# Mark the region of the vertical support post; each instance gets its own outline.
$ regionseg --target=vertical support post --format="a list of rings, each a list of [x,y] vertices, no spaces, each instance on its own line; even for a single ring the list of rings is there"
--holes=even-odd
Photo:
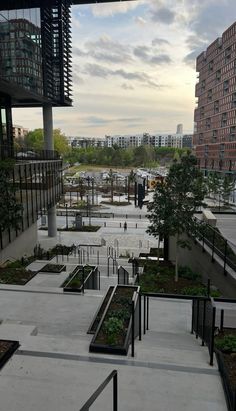
[[[67,202],[65,206],[66,208],[66,230],[68,230],[68,206]]]
[[[220,323],[220,331],[223,331],[224,327],[224,311],[222,308],[221,312]]]
[[[118,411],[118,378],[117,373],[116,373],[113,378],[113,411]]]
[[[213,230],[213,234],[212,245],[212,252],[211,261],[214,262],[214,258],[215,244],[215,230]]]
[[[135,311],[134,302],[132,299],[132,345],[131,350],[132,348],[132,352],[131,354],[133,358],[134,356],[134,346],[135,342],[134,344],[135,336],[134,338],[135,330]]]
[[[215,325],[216,309],[217,308],[213,307],[212,318],[211,333],[210,350],[210,365],[213,366],[214,349],[214,339]]]
[[[194,306],[194,298],[192,301],[192,314],[191,329],[191,334],[193,334],[194,330],[194,313],[195,315]]]
[[[206,317],[205,319],[206,315],[206,300],[204,300],[203,305],[204,303],[203,308],[203,312],[202,327],[202,346],[204,346],[205,334],[205,323]]]
[[[142,311],[141,309],[142,303],[141,299],[142,297],[140,293],[139,295],[139,341],[141,341],[142,337],[142,330],[141,326],[142,328],[141,320],[142,316],[140,315],[142,314],[141,311]]]
[[[107,275],[109,278],[109,266],[110,260],[110,256],[108,256],[107,269]]]
[[[51,237],[56,237],[57,233],[56,213],[56,206],[52,206],[48,211],[48,236]]]
[[[83,264],[82,271],[82,291],[84,295],[84,287],[85,289],[84,284],[84,278],[85,280],[84,271],[84,266]]]
[[[198,339],[199,324],[199,300],[197,300],[197,311],[196,315],[197,313],[196,324],[196,339]]]
[[[226,269],[227,255],[227,238],[225,241],[224,256],[224,275],[226,276],[227,274]]]
[[[210,296],[210,287],[211,281],[208,277],[207,284],[207,295],[209,299]]]
[[[144,294],[143,307],[143,334],[146,334],[146,297]]]
[[[149,298],[147,295],[147,330],[149,330]]]

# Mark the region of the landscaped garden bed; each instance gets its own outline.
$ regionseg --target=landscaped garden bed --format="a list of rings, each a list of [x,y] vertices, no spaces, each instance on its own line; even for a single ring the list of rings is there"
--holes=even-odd
[[[1,268],[0,269],[0,284],[1,284],[24,285],[34,277],[37,273],[29,270],[27,270],[23,267],[19,268],[3,267]]]
[[[229,411],[235,411],[236,407],[236,329],[232,329],[226,328],[218,334],[215,338],[214,345],[220,373],[227,400],[227,403]]]
[[[65,292],[77,292],[81,293],[85,288],[94,289],[92,288],[97,289],[98,287],[98,272],[97,267],[88,265],[84,266],[79,265],[75,267],[75,268],[69,275],[62,285],[64,293]],[[97,278],[92,278],[92,275]],[[91,276],[91,282],[89,281]]]
[[[110,286],[97,312],[96,313],[92,322],[87,333],[90,334],[94,334],[96,331],[102,317],[106,308],[112,293],[114,289],[114,286]]]
[[[123,355],[127,355],[131,338],[132,316],[132,302],[134,298],[137,303],[136,297],[139,292],[139,287],[118,285],[113,290],[101,319],[99,317],[99,323],[90,345],[90,352],[97,352]],[[138,307],[138,302],[135,306],[135,313],[137,313]]]
[[[61,273],[62,271],[66,271],[66,267],[65,265],[55,264],[49,264],[51,263],[47,264],[41,269],[40,268],[40,272],[51,273]]]
[[[19,342],[15,341],[4,340],[0,340],[0,369],[3,367],[8,360],[13,354],[17,349],[19,346]]]
[[[175,280],[175,267],[169,262],[159,262],[159,264],[155,261],[147,261],[144,265],[144,270],[143,274],[139,277],[139,283],[142,292],[148,292],[168,294],[190,295],[193,296],[207,296],[208,291],[207,286],[202,283],[201,276],[197,273],[193,272],[189,267],[179,267],[179,277],[177,283]],[[211,297],[216,297],[220,295],[219,291],[211,288],[210,293]]]

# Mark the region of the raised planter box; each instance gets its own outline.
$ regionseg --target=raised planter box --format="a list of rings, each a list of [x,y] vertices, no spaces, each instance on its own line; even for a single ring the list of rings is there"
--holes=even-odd
[[[121,355],[127,355],[132,336],[132,302],[134,302],[134,326],[135,338],[138,334],[139,303],[138,305],[139,286],[135,286],[117,285],[113,290],[99,324],[90,344],[89,351],[103,353]]]
[[[58,274],[62,272],[62,271],[66,271],[66,267],[65,265],[55,264],[46,264],[40,271],[40,272],[49,273],[58,273]]]
[[[37,273],[37,271],[33,272],[34,271],[26,270],[24,267],[20,268],[12,268],[7,267],[3,268],[0,268],[0,285],[2,284],[23,285],[27,284]]]
[[[114,289],[114,286],[110,286],[105,296],[102,301],[101,305],[99,307],[87,332],[87,334],[94,334],[96,331],[102,317],[109,301],[111,295]]]
[[[62,285],[64,293],[65,292],[75,292],[80,293],[84,291],[84,289],[99,289],[100,284],[98,267],[94,266],[83,266],[80,265],[76,266],[72,273],[70,273],[69,277],[66,279]]]
[[[229,411],[235,411],[236,409],[236,388],[232,386],[231,379],[230,381],[229,369],[228,369],[230,361],[227,358],[231,354],[224,354],[220,351],[217,349],[215,349],[215,352],[218,364],[218,368],[221,376],[223,386],[227,402],[227,406]],[[233,368],[236,369],[236,359],[232,365]]]
[[[17,341],[4,340],[0,340],[0,370],[18,348],[19,346],[19,342]]]

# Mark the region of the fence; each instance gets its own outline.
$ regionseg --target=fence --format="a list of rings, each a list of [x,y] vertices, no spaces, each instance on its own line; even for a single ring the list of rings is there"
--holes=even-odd
[[[197,231],[197,236],[202,245],[203,252],[205,244],[212,250],[211,257],[213,262],[216,254],[222,259],[224,266],[224,275],[227,275],[226,265],[236,271],[236,254],[232,248],[236,246],[228,240],[224,238],[222,234],[218,230],[211,226],[196,219],[198,223],[199,228]]]
[[[118,284],[123,285],[129,285],[129,272],[121,266],[119,266],[118,269]]]
[[[89,411],[90,408],[103,391],[111,380],[113,380],[113,411],[118,411],[118,374],[116,370],[113,370],[97,389],[91,396],[88,400],[79,411]]]

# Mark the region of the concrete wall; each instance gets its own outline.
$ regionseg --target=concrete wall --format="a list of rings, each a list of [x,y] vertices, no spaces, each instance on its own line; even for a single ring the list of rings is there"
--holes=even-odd
[[[211,255],[210,251],[206,248],[203,253],[201,245],[197,244],[192,240],[186,236],[185,239],[188,239],[192,250],[184,249],[179,247],[179,265],[185,266],[186,265],[190,267],[193,271],[197,272],[203,276],[203,279],[207,280],[209,278],[211,279],[213,284],[222,292],[223,296],[231,298],[236,298],[236,280],[229,273],[225,277],[223,270],[223,262],[221,263],[219,258],[216,257],[216,259],[213,263],[211,260]],[[169,260],[175,263],[175,237],[169,237]]]
[[[33,250],[35,246],[37,243],[37,223],[35,223],[25,231],[11,243],[5,248],[0,252],[0,262],[2,263],[7,260],[10,259],[10,260],[15,259],[21,258],[24,254],[31,255],[33,254]]]

